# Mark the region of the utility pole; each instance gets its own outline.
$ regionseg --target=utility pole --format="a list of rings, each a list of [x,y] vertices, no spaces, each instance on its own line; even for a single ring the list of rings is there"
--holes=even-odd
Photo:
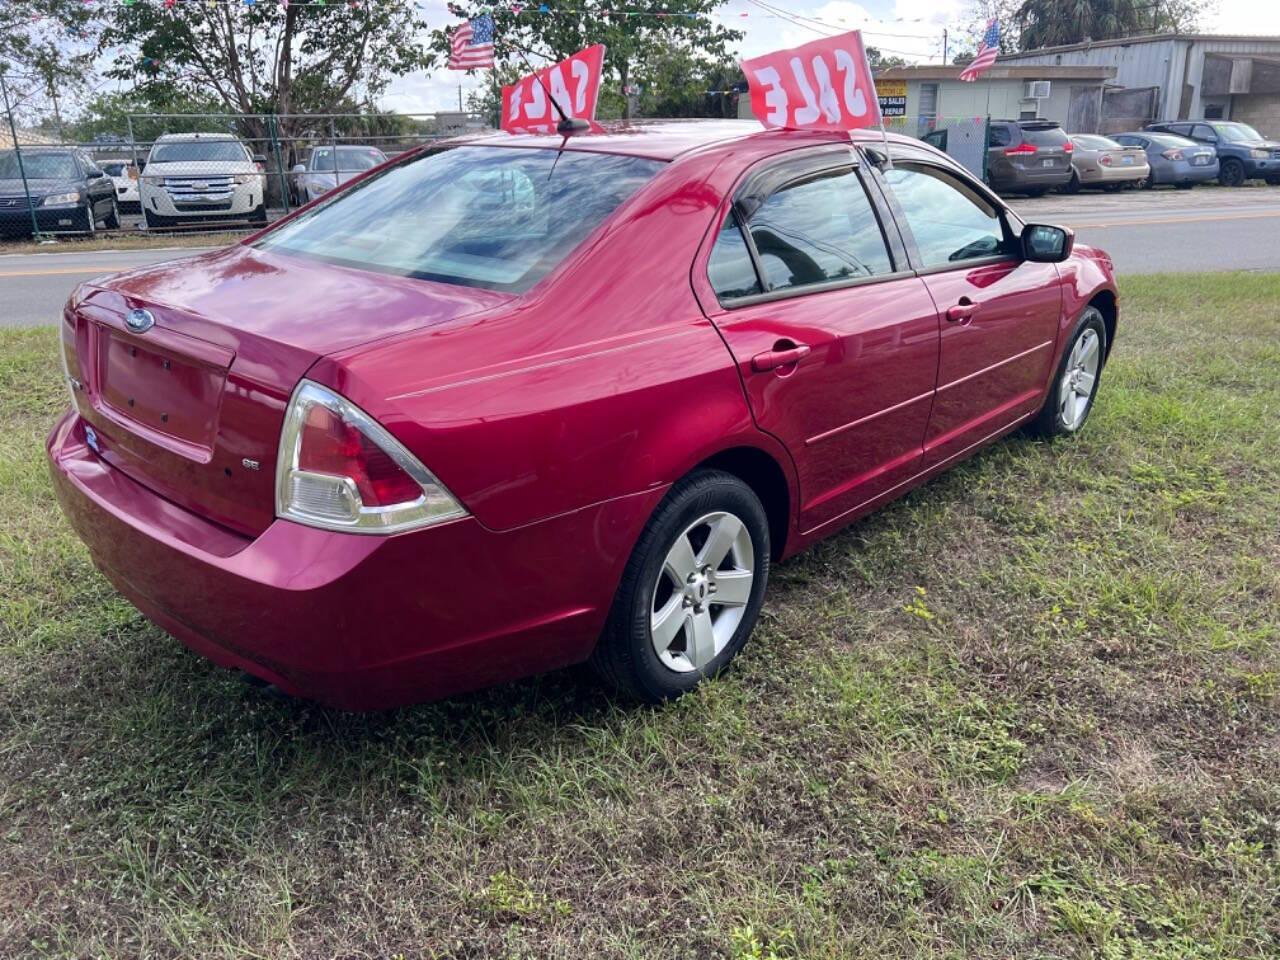
[[[459,112],[463,112],[463,91],[462,86],[463,85],[459,84],[458,91],[458,108]]]
[[[942,61],[944,65],[949,63],[948,52],[948,29],[944,27],[943,34],[943,54]]]

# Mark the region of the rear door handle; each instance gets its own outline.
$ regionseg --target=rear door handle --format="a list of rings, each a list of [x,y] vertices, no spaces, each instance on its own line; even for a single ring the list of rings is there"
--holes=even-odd
[[[962,297],[959,303],[949,308],[946,313],[946,319],[950,322],[966,322],[972,319],[978,309],[978,305],[969,300],[967,297]]]
[[[811,348],[804,344],[796,344],[791,346],[764,352],[753,357],[751,362],[754,372],[764,372],[795,364],[811,353]]]

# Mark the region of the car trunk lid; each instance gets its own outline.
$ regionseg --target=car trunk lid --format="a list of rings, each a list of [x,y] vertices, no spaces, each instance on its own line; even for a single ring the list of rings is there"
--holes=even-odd
[[[258,535],[273,520],[275,457],[285,409],[296,384],[320,356],[425,326],[446,323],[511,300],[509,295],[377,274],[238,247],[210,255],[144,268],[95,285],[64,317],[69,372],[82,385],[77,405],[101,457],[167,499],[237,531]]]

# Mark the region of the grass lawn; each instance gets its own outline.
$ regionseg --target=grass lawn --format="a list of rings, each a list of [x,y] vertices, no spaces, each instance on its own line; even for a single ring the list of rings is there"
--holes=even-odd
[[[1280,275],[1229,275],[1127,278],[1120,340],[1083,436],[1051,445],[1015,436],[775,571],[761,625],[735,669],[697,693],[660,710],[620,703],[572,671],[386,715],[354,716],[270,697],[193,655],[150,625],[103,581],[58,514],[45,473],[42,440],[64,401],[50,331],[0,331],[0,894],[0,956],[701,958],[990,957],[1208,958],[1280,956]]]
[[[237,231],[190,229],[185,231],[123,232],[97,235],[92,237],[76,236],[60,236],[50,242],[36,242],[31,239],[0,244],[0,254],[67,253],[90,252],[102,250],[124,250],[159,249],[181,247],[216,247],[238,243],[253,231],[247,228]]]

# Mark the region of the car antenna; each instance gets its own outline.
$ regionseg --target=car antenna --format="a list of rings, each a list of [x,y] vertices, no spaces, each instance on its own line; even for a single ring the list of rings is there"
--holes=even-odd
[[[589,129],[590,125],[586,119],[568,116],[564,110],[552,94],[547,84],[536,72],[528,60],[524,48],[516,44],[512,44],[513,48],[517,51],[535,79],[543,89],[547,97],[560,117],[555,131],[567,137],[577,131]],[[560,149],[563,150],[563,142]]]

